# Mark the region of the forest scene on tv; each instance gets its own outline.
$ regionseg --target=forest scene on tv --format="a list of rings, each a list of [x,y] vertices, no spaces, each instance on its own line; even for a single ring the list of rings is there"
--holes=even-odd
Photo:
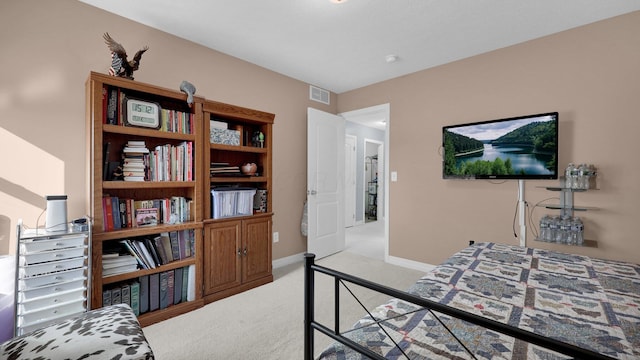
[[[444,130],[444,177],[472,178],[477,177],[511,177],[516,178],[520,175],[527,176],[555,176],[557,147],[557,122],[555,116],[540,117],[500,121],[449,128]]]

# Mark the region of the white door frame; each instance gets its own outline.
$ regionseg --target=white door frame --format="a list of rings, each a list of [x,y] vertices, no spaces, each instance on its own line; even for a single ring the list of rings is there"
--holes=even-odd
[[[390,104],[387,103],[370,107],[343,113],[340,114],[348,121],[352,121],[352,119],[363,117],[374,117],[386,121],[384,140],[385,145],[384,148],[384,194],[384,224],[385,232],[384,236],[385,240],[385,261],[388,261],[389,257],[389,203],[390,165],[389,167],[390,159],[390,124],[391,120],[390,115]]]
[[[356,205],[356,175],[357,171],[356,166],[356,154],[357,138],[356,136],[347,134],[345,137],[345,213],[345,227],[351,227],[355,225]]]
[[[364,171],[366,176],[367,156],[367,144],[376,144],[376,155],[378,146],[384,146],[384,142],[372,139],[364,138],[363,163],[365,167]],[[364,195],[363,202],[364,221],[366,224],[367,211],[368,197]],[[368,182],[371,180],[365,176],[363,178],[363,189],[368,195]],[[384,169],[377,168],[379,176],[380,178],[380,175],[384,176]],[[379,214],[377,208],[377,220],[382,220],[382,218]],[[381,195],[379,190],[385,191],[379,187],[378,190],[378,196]],[[379,199],[377,203],[380,203]]]

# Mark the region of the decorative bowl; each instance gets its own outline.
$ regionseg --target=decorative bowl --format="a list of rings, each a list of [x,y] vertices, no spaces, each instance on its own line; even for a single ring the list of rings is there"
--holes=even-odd
[[[246,163],[240,167],[241,171],[241,172],[246,175],[253,175],[256,173],[257,169],[257,165],[254,163]]]

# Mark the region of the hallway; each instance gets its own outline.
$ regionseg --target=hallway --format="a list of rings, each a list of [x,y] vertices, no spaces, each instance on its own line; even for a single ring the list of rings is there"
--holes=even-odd
[[[384,260],[385,251],[384,236],[384,220],[379,220],[354,226],[345,229],[345,251],[376,259]]]

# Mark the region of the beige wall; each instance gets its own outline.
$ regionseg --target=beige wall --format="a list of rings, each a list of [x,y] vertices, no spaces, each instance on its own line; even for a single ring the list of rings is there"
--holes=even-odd
[[[599,249],[574,249],[585,254],[640,262],[633,227],[640,217],[640,193],[637,189],[640,167],[629,151],[639,131],[640,52],[640,13],[635,13],[345,93],[332,96],[331,107],[308,101],[308,88],[306,84],[72,0],[47,1],[7,0],[0,2],[0,145],[0,255],[12,250],[10,243],[18,217],[33,227],[45,204],[44,195],[64,193],[69,195],[69,218],[80,217],[86,213],[84,83],[90,71],[106,72],[111,58],[101,36],[107,31],[131,52],[144,45],[149,45],[135,80],[176,89],[183,79],[197,86],[197,96],[276,113],[274,160],[274,231],[280,232],[280,242],[274,245],[274,259],[305,252],[306,244],[299,227],[306,186],[306,107],[337,113],[385,103],[391,103],[390,169],[398,172],[399,182],[390,184],[390,255],[435,264],[471,240],[517,243],[511,232],[517,193],[516,182],[498,184],[482,181],[443,181],[440,174],[440,132],[443,125],[554,110],[560,111],[561,167],[569,161],[597,163],[601,171],[601,191],[575,195],[578,203],[600,207],[601,211],[585,213],[587,236],[598,240]],[[535,188],[543,183],[526,182],[526,198],[530,205],[555,194]],[[539,208],[534,211],[534,223],[545,211]]]
[[[398,182],[390,184],[390,255],[435,264],[462,248],[471,240],[518,244],[512,227],[517,196],[517,182],[463,181],[441,180],[441,126],[559,110],[560,126],[560,167],[564,168],[569,161],[595,163],[600,170],[601,190],[574,195],[578,205],[599,207],[599,211],[582,212],[578,214],[585,220],[586,236],[599,242],[596,249],[557,246],[553,248],[592,256],[640,262],[637,225],[640,220],[640,168],[635,149],[640,129],[640,11],[622,16],[370,86],[339,95],[339,113],[381,103],[391,103],[390,138],[390,171],[398,171]],[[525,181],[525,195],[535,225],[543,214],[555,212],[532,205],[559,194],[537,188],[558,184],[550,181]],[[533,247],[552,248],[547,243],[527,241]],[[534,235],[528,230],[528,240]]]
[[[86,195],[85,176],[85,103],[84,84],[90,71],[106,72],[110,63],[110,54],[102,38],[103,32],[108,32],[132,54],[146,44],[151,48],[143,56],[140,69],[134,75],[137,81],[177,89],[182,80],[188,80],[197,87],[196,94],[210,99],[261,110],[276,114],[274,130],[274,231],[280,232],[280,242],[273,246],[274,259],[306,251],[306,239],[300,235],[300,222],[306,191],[306,110],[309,105],[335,114],[336,97],[332,95],[331,107],[308,101],[308,85],[304,83],[89,6],[74,0],[40,1],[3,0],[0,4],[0,45],[0,147],[2,156],[0,172],[0,254],[14,251],[8,238],[15,238],[16,219],[23,218],[26,225],[33,227],[45,206],[44,195],[68,194],[69,219],[84,216]],[[38,224],[44,223],[44,215]]]

